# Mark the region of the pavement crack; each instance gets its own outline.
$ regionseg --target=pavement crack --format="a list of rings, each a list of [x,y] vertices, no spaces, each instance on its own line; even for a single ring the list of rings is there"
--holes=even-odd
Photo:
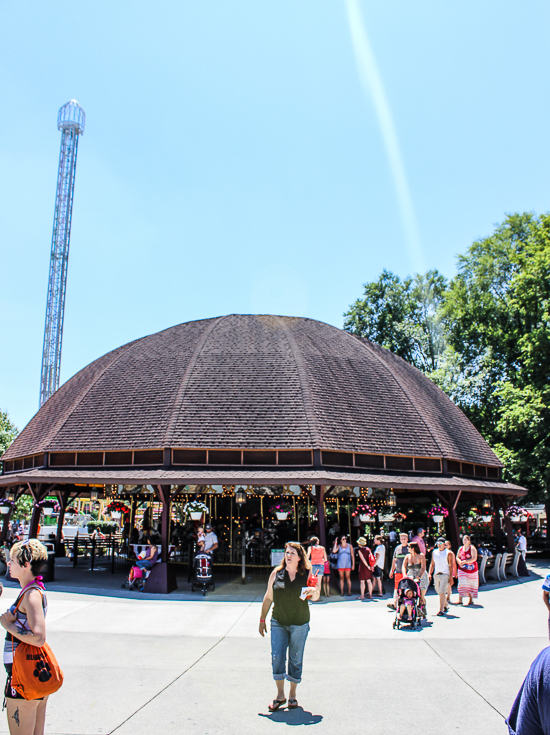
[[[457,671],[438,651],[434,648],[426,638],[423,638],[424,641],[429,648],[450,668],[457,677],[461,680],[500,716],[505,720],[507,716],[503,714],[488,700]]]
[[[110,731],[109,735],[113,735],[118,730],[125,724],[131,720],[134,716],[146,707],[180,679],[224,640],[237,624],[243,616],[255,601],[251,601],[245,608],[234,622],[221,638],[217,641],[189,666],[152,697],[131,714],[122,722],[112,730]]]

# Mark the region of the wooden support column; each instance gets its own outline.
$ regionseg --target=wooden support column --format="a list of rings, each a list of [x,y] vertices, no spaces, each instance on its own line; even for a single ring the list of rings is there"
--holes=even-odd
[[[0,545],[3,545],[6,539],[8,533],[10,520],[13,513],[13,508],[10,508],[9,512],[3,516],[3,520],[2,529],[0,533]]]
[[[460,546],[460,536],[458,520],[456,509],[461,492],[443,491],[436,491],[436,495],[447,509],[449,514],[444,520],[446,533],[451,543],[453,550],[456,552]]]
[[[494,534],[497,542],[500,546],[504,546],[504,538],[502,526],[499,512],[501,508],[505,508],[506,506],[501,496],[497,495],[493,495],[494,502],[493,500],[494,509],[495,513],[493,517],[493,522]]]
[[[167,594],[176,589],[177,585],[174,569],[168,562],[170,534],[169,531],[170,525],[171,485],[160,485],[156,487],[159,498],[162,503],[161,528],[161,535],[162,555],[161,560],[156,563],[145,583],[143,592]]]
[[[130,539],[132,535],[132,532],[135,526],[135,521],[137,506],[137,496],[131,496],[131,503],[130,516],[129,527],[130,525],[128,539]]]
[[[315,500],[317,508],[317,513],[319,532],[320,545],[326,548],[326,525],[324,505],[324,497],[325,485],[315,485]]]
[[[507,540],[507,547],[509,553],[515,553],[515,546],[513,528],[511,517],[504,515],[504,524]]]
[[[57,492],[60,505],[60,512],[58,517],[58,521],[56,539],[56,556],[62,556],[59,552],[62,544],[62,539],[61,539],[66,509],[71,497],[71,489],[64,489]]]
[[[50,490],[50,486],[45,488],[43,484],[32,485],[28,482],[28,487],[34,500],[34,505],[29,530],[29,538],[37,538],[39,522],[40,521],[41,509],[38,505],[46,496]]]

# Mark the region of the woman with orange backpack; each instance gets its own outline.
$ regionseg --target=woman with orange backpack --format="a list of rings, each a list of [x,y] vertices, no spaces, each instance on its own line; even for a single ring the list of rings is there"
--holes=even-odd
[[[5,692],[9,730],[12,735],[43,735],[48,696],[62,685],[63,676],[46,642],[45,615],[48,607],[42,578],[38,575],[48,557],[46,547],[35,538],[16,543],[11,549],[8,564],[10,576],[19,582],[22,589],[15,603],[0,618],[0,623],[7,631],[4,653],[4,663],[8,676]]]

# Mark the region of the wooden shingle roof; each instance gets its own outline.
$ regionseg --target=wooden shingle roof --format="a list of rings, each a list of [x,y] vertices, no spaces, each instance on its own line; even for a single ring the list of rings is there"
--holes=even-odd
[[[262,315],[233,315],[184,323],[124,345],[93,362],[67,381],[42,407],[5,453],[4,460],[45,452],[96,451],[161,448],[313,449],[422,457],[438,457],[498,467],[501,463],[462,412],[425,375],[383,348],[324,323],[310,319]]]

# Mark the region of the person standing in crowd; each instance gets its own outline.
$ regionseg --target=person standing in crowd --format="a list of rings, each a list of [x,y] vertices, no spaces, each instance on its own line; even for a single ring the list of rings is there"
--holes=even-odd
[[[421,527],[417,529],[417,534],[411,539],[411,543],[415,543],[418,544],[421,553],[425,556],[427,551],[426,547],[425,538],[425,530]]]
[[[477,599],[479,586],[477,556],[477,550],[471,543],[470,537],[467,534],[462,537],[463,544],[457,552],[458,576],[458,604],[463,605],[462,598],[467,596],[469,600],[468,604],[473,605],[473,599]]]
[[[537,657],[532,664],[514,702],[510,713],[505,722],[511,735],[547,735],[550,731],[550,647],[546,647]]]
[[[313,536],[310,541],[310,545],[307,552],[307,556],[312,566],[312,574],[317,577],[318,582],[317,585],[320,589],[324,575],[325,563],[328,561],[326,551],[324,547],[320,545],[320,541],[317,537]]]
[[[444,616],[447,610],[447,597],[449,582],[452,570],[452,561],[450,553],[446,547],[444,537],[437,538],[436,547],[432,552],[432,556],[428,576],[430,581],[433,574],[435,590],[439,597],[439,609],[438,616]]]
[[[373,573],[378,589],[378,594],[382,597],[384,593],[383,588],[383,574],[384,570],[386,549],[382,542],[382,537],[377,535],[374,539],[376,546],[374,550],[375,564],[373,571]]]
[[[372,601],[373,583],[373,569],[375,564],[375,560],[370,550],[364,537],[360,537],[357,541],[358,547],[357,549],[358,553],[360,592],[358,599],[363,600],[365,599],[365,582],[368,587],[368,596]]]
[[[429,584],[428,575],[426,571],[426,556],[421,552],[420,547],[416,542],[409,542],[409,552],[403,561],[403,565],[402,569],[403,575],[411,578],[418,582],[420,588],[421,602],[420,616],[426,617],[426,605],[425,594]]]
[[[288,708],[297,708],[296,689],[302,678],[304,648],[309,630],[310,615],[308,599],[314,601],[319,599],[319,589],[315,587],[308,587],[307,582],[311,566],[304,549],[298,542],[290,542],[286,544],[283,560],[271,573],[262,606],[259,628],[259,633],[263,637],[267,631],[266,621],[270,606],[274,604],[271,622],[271,635],[272,669],[277,688],[277,696],[269,706],[269,710],[274,712],[285,704],[284,682],[285,678],[290,682]],[[287,652],[288,650],[288,673],[286,665]]]
[[[330,597],[330,589],[331,569],[329,560],[327,559],[324,564],[324,571],[322,580],[321,591],[321,595],[324,597]]]
[[[452,550],[452,545],[450,541],[446,539],[445,545],[451,556],[451,560],[452,564],[451,569],[451,574],[448,587],[447,594],[447,609],[451,599],[452,591],[454,580],[457,576],[457,567],[456,556]]]
[[[390,543],[394,544],[397,540],[397,535],[396,531],[392,527],[389,532],[388,536]]]
[[[11,679],[14,653],[20,642],[39,648],[46,643],[46,630],[45,617],[47,610],[47,601],[44,586],[38,574],[48,558],[46,547],[36,539],[31,539],[25,542],[18,542],[12,547],[8,563],[10,576],[18,581],[22,589],[16,602],[0,618],[0,623],[7,632],[4,650],[4,665],[8,676],[5,691],[9,732],[24,735],[43,735],[48,696],[38,699],[27,700],[11,686]]]
[[[389,577],[394,579],[394,595],[393,600],[388,603],[388,607],[396,611],[398,592],[398,585],[403,577],[402,566],[403,568],[403,561],[409,552],[408,539],[408,535],[405,533],[400,533],[400,544],[395,548],[393,556],[392,565],[390,570]]]
[[[337,565],[336,567],[338,571],[341,595],[344,596],[344,582],[347,582],[348,596],[351,596],[351,572],[355,567],[354,549],[348,542],[346,535],[340,537],[340,543],[337,538],[334,543],[333,554],[337,554]]]
[[[516,548],[522,555],[524,562],[526,558],[527,542],[526,538],[524,535],[521,528],[518,531]]]
[[[207,524],[205,527],[206,533],[204,540],[204,545],[203,549],[204,553],[212,554],[218,547],[218,536],[214,533],[211,525]]]

